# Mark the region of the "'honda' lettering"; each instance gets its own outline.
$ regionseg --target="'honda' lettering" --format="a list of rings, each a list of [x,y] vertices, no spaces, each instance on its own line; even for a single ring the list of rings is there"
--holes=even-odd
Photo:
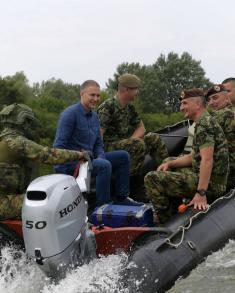
[[[83,196],[79,195],[78,196],[73,203],[70,204],[65,208],[59,211],[60,217],[61,218],[62,218],[70,213],[78,206],[81,201],[82,197]]]

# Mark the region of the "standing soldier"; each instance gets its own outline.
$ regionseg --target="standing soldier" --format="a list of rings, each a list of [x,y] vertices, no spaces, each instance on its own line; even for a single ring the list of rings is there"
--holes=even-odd
[[[207,203],[212,201],[223,194],[226,189],[228,170],[228,146],[223,132],[221,128],[214,118],[206,111],[206,106],[204,92],[200,89],[190,89],[182,92],[181,97],[181,110],[184,114],[186,118],[190,119],[196,122],[192,151],[190,154],[179,157],[177,159],[164,163],[158,167],[157,171],[149,172],[145,177],[145,187],[157,213],[160,222],[165,222],[171,216],[170,205],[172,196],[180,198],[187,197],[191,200],[190,205],[193,205],[195,209],[204,210],[207,208]],[[193,167],[190,169],[186,168],[187,172],[183,172],[183,168],[179,173],[176,168]]]
[[[217,84],[210,88],[207,93],[208,105],[214,110],[212,114],[223,130],[228,143],[229,157],[229,173],[227,185],[227,189],[234,188],[235,184],[235,106],[231,102],[230,97],[224,84]]]
[[[97,111],[99,117],[106,151],[125,149],[130,154],[131,160],[131,174],[136,175],[140,173],[144,160],[146,154],[148,153],[152,156],[157,166],[161,163],[163,159],[169,155],[166,147],[157,133],[149,133],[145,136],[145,127],[143,122],[136,111],[134,105],[130,103],[133,102],[138,93],[141,82],[139,78],[135,75],[129,74],[122,74],[118,80],[118,91],[116,96],[108,99],[99,106]]]
[[[27,106],[23,104],[12,104],[3,108],[0,113],[0,118],[3,130],[0,134],[0,218],[3,219],[15,217],[21,217],[21,209],[25,190],[30,182],[34,162],[40,162],[51,165],[76,160],[87,159],[87,153],[44,147],[38,144],[33,141],[36,121],[33,111]]]

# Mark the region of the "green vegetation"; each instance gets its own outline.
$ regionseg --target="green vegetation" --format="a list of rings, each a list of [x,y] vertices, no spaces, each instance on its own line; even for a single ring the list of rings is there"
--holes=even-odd
[[[134,103],[145,124],[147,131],[154,131],[177,122],[183,119],[182,115],[179,111],[179,105],[178,98],[181,90],[185,88],[198,87],[204,88],[210,86],[211,82],[205,77],[205,73],[199,62],[195,60],[187,53],[183,53],[180,57],[178,54],[171,52],[167,56],[161,55],[153,65],[141,65],[138,63],[123,63],[119,65],[112,79],[110,78],[106,84],[107,88],[101,91],[101,103],[110,96],[115,94],[117,86],[117,78],[124,73],[131,73],[136,74],[142,79],[142,85],[139,96]],[[29,84],[27,78],[23,72],[18,72],[12,76],[0,77],[0,107],[16,102],[26,103],[34,110],[41,124],[39,136],[41,144],[51,146],[53,142],[59,115],[66,107],[77,102],[79,98],[80,85],[66,83],[59,79],[57,80],[53,78],[47,81],[36,83],[31,86]]]
[[[118,66],[113,78],[108,80],[107,87],[110,92],[117,88],[117,80],[118,76],[124,73],[133,73],[139,76],[142,81],[142,85],[139,96],[143,109],[143,113],[170,113],[179,111],[179,100],[178,98],[182,89],[195,87],[208,88],[211,84],[208,78],[205,77],[205,72],[200,65],[200,61],[194,60],[191,55],[186,52],[179,56],[178,54],[171,52],[166,56],[161,54],[160,56],[154,64],[148,66],[144,65],[142,66],[138,63],[123,63]]]
[[[141,117],[145,125],[147,131],[156,131],[161,129],[168,125],[172,125],[184,119],[183,114],[180,112],[176,112],[178,113],[173,113],[169,115],[162,113],[154,114],[146,113],[141,115]]]

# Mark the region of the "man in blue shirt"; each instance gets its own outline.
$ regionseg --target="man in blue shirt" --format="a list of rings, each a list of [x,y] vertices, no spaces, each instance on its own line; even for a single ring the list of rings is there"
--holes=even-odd
[[[81,99],[79,103],[71,106],[64,110],[61,114],[57,129],[56,135],[54,143],[54,147],[72,150],[84,150],[92,152],[94,158],[92,162],[93,167],[92,176],[96,176],[96,197],[97,205],[101,205],[110,201],[110,185],[112,172],[116,174],[115,181],[115,192],[118,203],[130,205],[138,205],[143,204],[134,201],[128,197],[129,191],[129,171],[130,161],[129,154],[125,151],[120,150],[105,153],[103,147],[103,142],[101,137],[99,120],[97,114],[91,110],[95,109],[100,98],[100,86],[95,80],[87,80],[81,85],[80,92]],[[73,175],[77,162],[77,161],[72,162],[61,165],[56,165],[54,170],[58,173]]]

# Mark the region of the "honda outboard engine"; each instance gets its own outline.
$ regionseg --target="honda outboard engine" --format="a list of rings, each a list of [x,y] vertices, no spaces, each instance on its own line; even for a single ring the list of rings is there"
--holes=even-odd
[[[96,247],[95,236],[88,226],[87,209],[87,202],[84,198],[82,193],[74,177],[67,175],[57,174],[40,177],[36,179],[28,186],[23,204],[22,213],[23,233],[26,250],[27,255],[34,259],[39,266],[41,270],[45,272],[47,276],[55,278],[63,278],[68,268],[83,264],[96,256]]]

